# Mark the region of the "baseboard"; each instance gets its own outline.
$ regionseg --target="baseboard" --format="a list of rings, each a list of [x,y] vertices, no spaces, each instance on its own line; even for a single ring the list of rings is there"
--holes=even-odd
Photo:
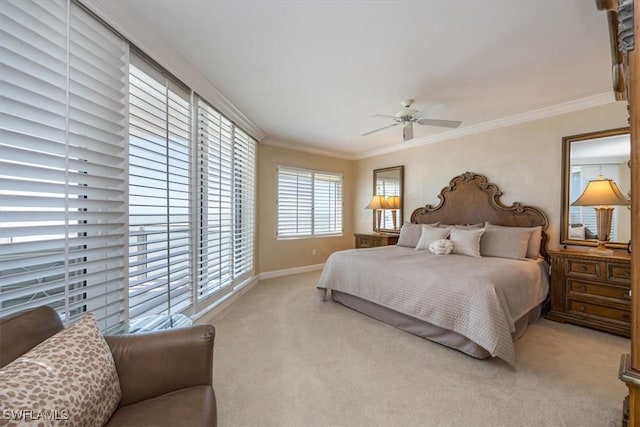
[[[259,274],[259,279],[262,280],[274,278],[296,274],[322,270],[324,263],[320,264],[310,265],[304,266],[291,268],[287,269],[279,270],[264,272]]]

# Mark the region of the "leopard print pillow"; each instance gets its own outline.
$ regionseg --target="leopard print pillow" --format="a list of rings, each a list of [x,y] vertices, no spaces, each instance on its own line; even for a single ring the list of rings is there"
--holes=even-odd
[[[100,332],[93,314],[87,314],[76,323],[49,338],[22,356],[0,369],[0,425],[49,425],[72,426],[101,426],[105,424],[116,409],[121,397],[121,390],[114,362],[109,347]]]

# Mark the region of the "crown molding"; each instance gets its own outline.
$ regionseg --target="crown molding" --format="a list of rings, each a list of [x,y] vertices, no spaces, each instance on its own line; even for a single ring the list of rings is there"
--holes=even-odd
[[[488,131],[495,129],[542,119],[576,111],[599,106],[614,102],[616,101],[612,92],[607,92],[557,105],[510,116],[498,119],[432,135],[405,143],[395,144],[361,152],[351,156],[357,160],[375,156],[404,150],[420,146],[452,139]]]
[[[347,160],[356,160],[359,158],[354,154],[326,150],[305,145],[287,142],[269,137],[260,141],[260,144],[302,152],[329,157]]]
[[[157,34],[157,32],[144,21],[133,8],[124,1],[79,0],[85,6],[111,27],[168,70],[211,104],[229,119],[260,142],[267,135],[248,117],[244,114],[205,77],[178,52],[171,48],[168,42]]]

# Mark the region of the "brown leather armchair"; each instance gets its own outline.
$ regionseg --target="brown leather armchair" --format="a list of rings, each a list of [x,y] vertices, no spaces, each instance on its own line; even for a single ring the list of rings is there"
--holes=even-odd
[[[213,349],[215,330],[212,325],[197,325],[187,328],[166,330],[138,335],[109,336],[105,338],[112,352],[121,386],[122,397],[117,409],[106,426],[215,426],[217,422],[216,400],[212,385]],[[56,311],[49,307],[40,307],[0,318],[0,368],[4,366],[62,329],[63,325]]]

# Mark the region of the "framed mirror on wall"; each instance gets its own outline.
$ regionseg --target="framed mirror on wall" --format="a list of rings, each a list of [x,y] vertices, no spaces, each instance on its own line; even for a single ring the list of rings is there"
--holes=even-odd
[[[631,236],[631,211],[625,203],[630,197],[630,147],[629,128],[620,128],[598,132],[563,137],[563,172],[561,234],[561,243],[567,245],[598,246],[599,239],[605,248],[626,249]],[[607,191],[612,190],[616,197],[610,195],[608,203],[599,203],[592,192],[595,187],[589,183],[605,183]],[[613,208],[609,223],[597,210],[604,207]]]
[[[377,169],[373,171],[373,196],[381,196],[383,209],[374,209],[373,216],[373,227],[374,231],[395,233],[399,233],[401,227],[403,223],[403,212],[404,195],[403,192],[404,166],[396,166],[387,168]],[[380,225],[378,228],[378,214],[380,217]]]

